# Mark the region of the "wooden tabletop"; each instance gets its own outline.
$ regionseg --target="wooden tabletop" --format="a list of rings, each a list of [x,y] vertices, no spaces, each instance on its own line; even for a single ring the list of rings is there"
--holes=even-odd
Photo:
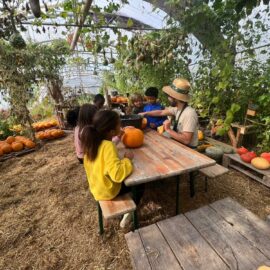
[[[132,262],[134,269],[142,269],[146,270],[150,269],[185,270],[228,270],[255,270],[262,265],[270,266],[270,224],[262,220],[235,201],[230,198],[227,198],[184,214],[173,217],[129,233],[125,235],[130,252]]]
[[[186,173],[210,166],[215,165],[215,161],[200,153],[171,139],[167,138],[152,130],[145,131],[144,143],[142,147],[130,150],[134,153],[133,163],[134,167],[133,173],[124,181],[126,186],[131,186],[152,181]],[[120,153],[126,151],[123,145],[119,146]]]

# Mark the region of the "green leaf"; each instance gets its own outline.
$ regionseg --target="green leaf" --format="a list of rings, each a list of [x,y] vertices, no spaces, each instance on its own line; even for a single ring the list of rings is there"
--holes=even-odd
[[[134,24],[132,19],[130,17],[127,22],[127,27],[132,27]]]

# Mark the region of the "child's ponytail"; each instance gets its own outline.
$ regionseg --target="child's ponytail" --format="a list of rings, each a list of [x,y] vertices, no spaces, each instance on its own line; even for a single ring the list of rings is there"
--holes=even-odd
[[[102,137],[97,130],[93,125],[88,125],[84,127],[81,133],[80,140],[81,138],[81,145],[82,143],[84,153],[87,155],[90,160],[94,160],[97,155],[98,150],[99,146],[101,143],[103,138]]]

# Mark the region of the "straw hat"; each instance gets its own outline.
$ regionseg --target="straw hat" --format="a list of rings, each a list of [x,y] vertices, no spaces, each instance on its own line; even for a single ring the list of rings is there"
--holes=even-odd
[[[165,86],[162,88],[163,92],[164,92],[173,98],[184,102],[188,102],[189,100],[189,91],[191,86],[189,82],[185,79],[181,78],[176,78],[170,86]]]

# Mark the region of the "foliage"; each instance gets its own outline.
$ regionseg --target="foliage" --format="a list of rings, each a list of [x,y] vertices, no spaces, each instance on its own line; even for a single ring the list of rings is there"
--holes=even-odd
[[[27,108],[27,104],[31,96],[31,88],[33,84],[37,85],[42,81],[50,81],[59,80],[59,76],[58,73],[60,68],[66,63],[66,56],[69,52],[69,48],[67,47],[66,42],[60,41],[51,44],[50,46],[46,45],[29,44],[23,49],[17,49],[13,47],[5,41],[0,41],[0,87],[2,94],[8,98],[11,106],[12,115],[17,118],[18,122],[26,125],[28,129],[31,129],[31,119]]]
[[[13,135],[13,133],[9,128],[9,123],[7,119],[0,119],[0,140],[4,140],[5,139],[9,136]]]
[[[164,85],[170,84],[176,75],[190,78],[190,74],[187,67],[189,60],[188,58],[182,57],[188,48],[186,41],[186,37],[181,30],[177,30],[170,32],[153,32],[146,34],[136,35],[124,45],[118,48],[118,58],[114,65],[114,72],[110,73],[106,72],[103,77],[106,85],[116,89],[121,93],[127,93],[139,92],[143,93],[147,87],[154,86],[161,90]]]
[[[42,100],[42,102],[34,104],[33,105],[30,110],[31,115],[33,119],[38,120],[47,118],[52,117],[54,112],[54,108],[52,104],[52,102],[48,96]]]

